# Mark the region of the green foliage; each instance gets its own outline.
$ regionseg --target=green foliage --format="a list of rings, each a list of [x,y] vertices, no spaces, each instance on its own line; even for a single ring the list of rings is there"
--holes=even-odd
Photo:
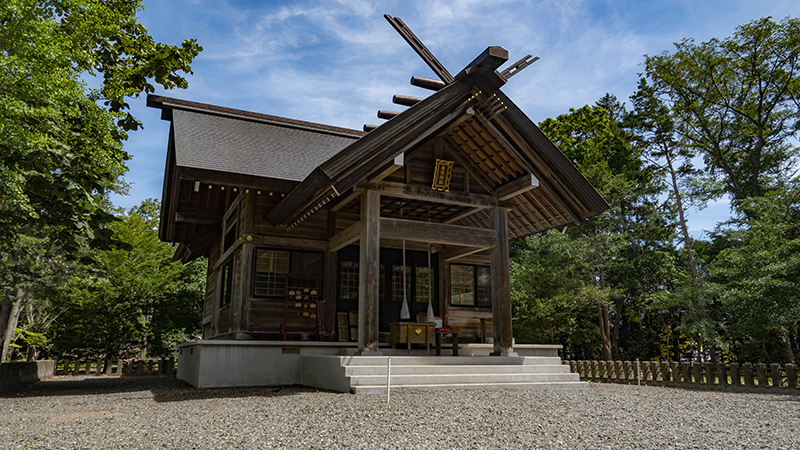
[[[780,351],[775,351],[776,345],[767,346],[765,342],[785,344],[776,347],[782,350],[787,346],[791,347],[791,341],[786,339],[782,331],[794,329],[800,320],[800,184],[796,183],[762,197],[745,201],[741,205],[753,219],[746,221],[733,221],[718,228],[716,236],[724,235],[726,244],[716,257],[710,275],[719,285],[717,295],[726,312],[725,323],[727,334],[739,349],[753,358],[759,353],[770,361],[783,359]],[[785,359],[791,362],[790,352],[786,352]]]
[[[11,346],[17,348],[23,348],[31,346],[35,346],[41,348],[47,348],[49,345],[49,341],[45,335],[40,333],[37,333],[20,328],[15,328],[15,333],[21,342],[21,344],[12,343]]]
[[[151,199],[123,214],[112,226],[115,233],[130,249],[91,250],[86,256],[92,263],[75,269],[56,304],[61,317],[52,328],[53,342],[58,351],[115,357],[145,348],[153,355],[166,355],[178,340],[199,332],[199,318],[204,289],[204,265],[200,260],[185,266],[171,258],[175,247],[157,240],[158,204]]]
[[[650,296],[674,281],[674,256],[671,242],[674,238],[673,222],[674,210],[667,204],[662,204],[657,197],[664,190],[660,178],[663,174],[662,168],[641,158],[633,142],[635,137],[624,126],[624,119],[627,115],[622,105],[612,96],[606,95],[593,106],[585,106],[553,119],[547,119],[540,124],[543,132],[553,141],[600,192],[609,203],[610,209],[601,215],[567,231],[568,238],[582,240],[592,256],[592,273],[590,285],[595,292],[586,291],[585,299],[593,299],[611,310],[613,350],[618,356],[637,357],[646,352],[641,319],[647,311]]]
[[[696,195],[705,199],[717,198],[727,193],[737,200],[761,196],[777,183],[786,180],[787,170],[797,162],[797,149],[791,146],[788,140],[797,135],[800,117],[797,106],[800,94],[800,20],[787,18],[778,24],[766,17],[738,27],[732,37],[721,40],[714,39],[697,45],[691,38],[678,42],[674,53],[667,52],[646,58],[644,75],[651,81],[655,95],[671,107],[676,129],[685,145],[698,153],[705,163],[704,176],[695,180]]]
[[[597,305],[607,305],[618,292],[610,289],[600,289],[595,281],[598,265],[603,263],[597,257],[596,243],[590,238],[571,238],[556,231],[552,231],[525,238],[521,250],[511,266],[511,293],[514,315],[518,319],[514,324],[514,333],[519,343],[535,343],[562,344],[574,355],[589,359],[603,354],[597,342],[600,334],[597,322]]]
[[[6,0],[0,4],[0,242],[13,242],[13,236],[33,230],[46,236],[65,250],[74,250],[87,243],[101,248],[112,244],[111,233],[104,227],[114,218],[103,209],[101,198],[109,192],[124,190],[119,181],[129,156],[121,147],[129,132],[142,126],[129,112],[126,98],[155,90],[151,80],[167,89],[186,86],[186,81],[177,72],[190,72],[189,64],[201,49],[193,40],[184,41],[180,47],[154,43],[135,15],[141,6],[140,0]],[[102,77],[100,89],[89,89],[83,79],[91,76]]]

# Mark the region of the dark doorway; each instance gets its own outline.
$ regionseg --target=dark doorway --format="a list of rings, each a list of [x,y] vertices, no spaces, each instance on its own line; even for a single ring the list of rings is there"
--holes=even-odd
[[[403,251],[398,249],[381,248],[380,256],[379,332],[390,332],[390,323],[402,321],[416,321],[417,314],[427,314],[428,296],[428,274],[433,273],[430,290],[434,315],[439,316],[437,283],[439,279],[437,254],[431,255],[429,268],[427,251],[406,250],[406,294],[411,319],[400,319],[403,296]],[[345,312],[358,309],[358,298],[357,294],[359,250],[358,246],[352,245],[338,251],[338,291],[337,312]]]

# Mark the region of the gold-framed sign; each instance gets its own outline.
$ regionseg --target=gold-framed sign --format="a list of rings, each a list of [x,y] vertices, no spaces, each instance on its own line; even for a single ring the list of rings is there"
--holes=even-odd
[[[436,158],[435,163],[435,167],[432,188],[434,190],[449,192],[449,191],[454,161],[449,161]]]

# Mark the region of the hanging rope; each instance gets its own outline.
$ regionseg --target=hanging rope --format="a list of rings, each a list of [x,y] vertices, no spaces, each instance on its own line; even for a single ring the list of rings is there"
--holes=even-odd
[[[410,313],[407,298],[407,274],[406,257],[405,238],[402,241],[402,248],[403,256],[402,254],[403,276],[403,300],[401,308],[400,317],[402,319],[410,319]],[[403,217],[403,206],[401,203],[401,209],[400,214],[402,220]]]
[[[431,243],[428,243],[428,280],[428,301],[427,316],[426,321],[429,323],[434,323],[435,319],[434,313],[432,305],[432,285],[431,254]]]
[[[431,257],[431,243],[428,243],[427,251],[428,263],[428,275],[427,279],[428,283],[428,302],[427,315],[426,322],[430,323],[434,323],[435,319],[432,303],[432,280]],[[428,206],[428,219],[430,223],[431,221],[430,206]]]

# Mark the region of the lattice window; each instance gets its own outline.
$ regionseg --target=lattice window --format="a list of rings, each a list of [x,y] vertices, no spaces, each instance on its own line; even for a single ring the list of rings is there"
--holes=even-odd
[[[486,266],[461,265],[451,264],[451,305],[460,306],[475,306],[485,308],[490,308],[492,295],[491,288],[491,268]]]
[[[475,270],[474,266],[470,266],[451,264],[451,305],[471,306],[475,306]]]
[[[358,299],[359,281],[359,263],[352,261],[342,261],[340,267],[339,281],[340,297],[342,299]]]
[[[428,301],[429,295],[433,295],[432,301],[435,297],[433,291],[436,285],[434,278],[434,273],[432,268],[424,267],[416,267],[416,292],[415,301],[427,303]],[[429,286],[429,281],[430,283],[430,289]]]
[[[255,282],[254,295],[259,297],[280,296],[285,296],[286,279],[285,274],[289,272],[290,264],[290,252],[286,251],[266,250],[257,250]]]
[[[411,299],[412,273],[409,266],[406,266],[406,283],[405,294],[403,288],[403,265],[393,265],[392,276],[392,301],[403,302],[404,293],[408,299]]]

